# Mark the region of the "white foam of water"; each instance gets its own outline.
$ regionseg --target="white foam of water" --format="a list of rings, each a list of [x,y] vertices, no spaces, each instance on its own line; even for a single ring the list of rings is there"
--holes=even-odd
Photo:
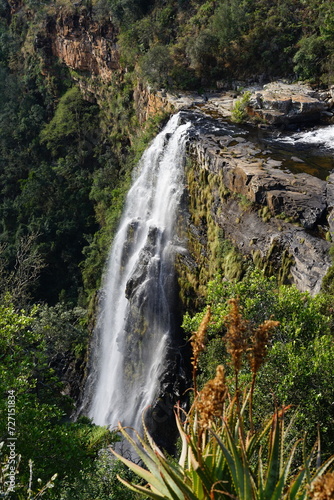
[[[137,177],[128,193],[123,216],[110,253],[103,289],[103,294],[95,337],[91,368],[86,387],[83,406],[89,408],[88,414],[96,424],[114,427],[118,422],[139,429],[144,408],[151,404],[158,391],[159,381],[164,368],[164,357],[170,331],[170,314],[166,284],[173,270],[173,260],[175,252],[172,241],[177,211],[184,188],[183,175],[185,141],[189,124],[179,125],[179,115],[174,115],[165,128],[154,140],[141,159]],[[137,331],[143,328],[145,322],[145,332]],[[134,322],[138,313],[138,323]],[[132,290],[129,298],[129,285]]]
[[[286,137],[280,137],[276,140],[283,143],[285,143],[294,145],[299,144],[312,145],[321,146],[328,149],[334,149],[334,124],[333,126],[321,127],[311,131],[298,132]]]

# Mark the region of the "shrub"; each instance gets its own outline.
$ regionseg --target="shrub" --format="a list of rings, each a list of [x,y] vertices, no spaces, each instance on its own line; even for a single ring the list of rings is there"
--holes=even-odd
[[[247,116],[247,108],[249,104],[251,93],[250,91],[246,91],[242,96],[241,98],[237,99],[233,106],[232,113],[232,120],[237,123],[240,123],[246,120]]]
[[[281,500],[306,499],[309,491],[317,492],[322,486],[318,481],[334,462],[334,456],[321,465],[315,462],[317,453],[317,442],[308,455],[306,451],[306,439],[297,440],[291,445],[287,436],[285,424],[288,407],[278,408],[272,416],[264,420],[255,430],[252,417],[253,393],[257,373],[264,360],[268,336],[277,323],[272,321],[266,321],[256,329],[251,328],[241,315],[237,301],[233,299],[227,319],[228,326],[227,341],[234,372],[234,383],[229,382],[221,365],[217,367],[216,376],[206,384],[200,392],[195,391],[192,409],[182,417],[180,408],[176,417],[182,445],[179,462],[167,456],[159,449],[146,430],[146,440],[137,435],[137,442],[120,426],[121,433],[130,443],[145,466],[145,469],[113,452],[124,463],[136,474],[147,482],[146,487],[120,479],[131,490],[153,499],[188,500],[208,499],[213,500],[236,498],[240,500]],[[210,311],[208,310],[200,327],[192,337],[194,374],[196,378],[197,359],[203,349],[203,338],[210,320]],[[248,353],[253,380],[251,387],[240,395],[238,379],[243,355]],[[303,448],[303,466],[295,469],[296,451],[299,446]]]
[[[144,77],[154,88],[159,88],[168,86],[168,77],[172,64],[171,58],[169,52],[169,47],[161,45],[156,45],[151,48],[142,58],[140,64],[142,72]]]

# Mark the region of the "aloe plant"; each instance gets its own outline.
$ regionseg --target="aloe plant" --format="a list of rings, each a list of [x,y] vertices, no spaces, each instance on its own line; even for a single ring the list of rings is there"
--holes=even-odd
[[[306,500],[310,485],[330,467],[334,460],[333,456],[319,467],[315,467],[317,443],[307,457],[306,452],[306,442],[305,438],[296,441],[288,452],[284,424],[284,410],[277,412],[259,429],[252,433],[248,432],[244,440],[240,431],[240,418],[237,414],[237,408],[234,399],[226,409],[226,414],[219,424],[203,431],[198,426],[197,415],[193,415],[184,422],[176,415],[177,422],[182,444],[180,457],[178,462],[164,455],[154,442],[146,430],[144,440],[137,434],[136,440],[120,425],[120,431],[131,444],[135,452],[143,463],[143,467],[130,461],[113,451],[116,456],[147,483],[145,486],[131,484],[119,478],[127,487],[151,499],[190,500],[214,500],[232,498],[240,500]],[[296,451],[299,446],[303,448],[304,464],[295,474],[293,470]]]
[[[207,383],[201,391],[195,394],[193,405],[187,414],[183,414],[179,408],[176,412],[176,420],[182,445],[179,461],[165,455],[154,442],[146,428],[144,438],[136,434],[136,439],[130,436],[126,429],[119,425],[120,432],[131,445],[142,462],[142,466],[124,458],[114,450],[113,453],[146,483],[142,485],[133,484],[119,478],[128,488],[141,494],[145,497],[160,500],[219,500],[224,499],[247,500],[306,500],[312,492],[312,485],[329,470],[334,461],[334,455],[320,466],[318,462],[318,441],[310,452],[306,452],[306,435],[292,444],[288,442],[288,431],[285,427],[286,414],[291,407],[281,408],[255,429],[252,419],[253,394],[257,371],[264,358],[269,330],[278,324],[274,322],[266,322],[255,330],[251,330],[247,340],[247,326],[241,317],[237,302],[233,300],[228,322],[229,330],[226,336],[235,370],[235,394],[231,394],[225,378],[225,372],[222,366],[217,367],[216,377]],[[242,351],[249,355],[252,374],[251,388],[241,394],[237,383]],[[199,346],[203,345],[203,326],[208,324],[210,317],[209,310],[198,331],[201,340]],[[296,471],[297,453],[300,447],[303,455],[303,464]],[[193,358],[194,376],[197,362],[202,346]],[[316,496],[320,500],[334,497],[328,496]],[[192,344],[197,339],[194,333]],[[249,341],[254,343],[250,348]]]

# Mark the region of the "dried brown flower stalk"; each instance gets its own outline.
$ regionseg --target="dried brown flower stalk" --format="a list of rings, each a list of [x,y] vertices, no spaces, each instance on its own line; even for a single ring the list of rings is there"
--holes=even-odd
[[[312,484],[309,491],[309,495],[312,500],[334,500],[334,472],[328,472],[315,480]]]
[[[190,340],[192,349],[193,356],[192,356],[191,360],[193,367],[193,376],[195,395],[197,391],[196,386],[196,375],[198,366],[198,362],[200,353],[204,350],[205,346],[205,341],[207,329],[211,318],[211,309],[209,305],[205,314],[197,331],[193,333],[193,334]]]
[[[237,406],[239,410],[239,388],[238,375],[241,368],[243,355],[247,352],[251,370],[253,375],[250,396],[249,411],[250,415],[251,433],[254,430],[252,413],[253,397],[256,375],[265,358],[267,350],[267,346],[270,333],[274,327],[278,326],[278,321],[268,320],[255,329],[251,328],[248,322],[242,316],[238,300],[234,298],[229,300],[230,307],[230,311],[226,318],[227,332],[225,338],[227,342],[227,349],[231,356],[235,374],[236,398]]]
[[[201,391],[199,392],[197,400],[195,402],[195,406],[198,411],[200,416],[199,421],[199,425],[204,429],[210,427],[215,417],[220,417],[223,415],[224,407],[224,403],[228,393],[225,377],[225,370],[222,365],[218,365],[216,369],[216,374],[215,378],[207,382]]]
[[[273,329],[279,325],[279,322],[271,320],[267,320],[254,330],[252,330],[251,341],[251,347],[249,348],[248,355],[249,362],[252,373],[252,380],[250,394],[249,410],[250,424],[251,433],[255,432],[254,431],[253,418],[253,398],[255,386],[256,377],[259,370],[263,362],[264,362],[267,351],[267,346],[270,335]]]
[[[238,299],[233,298],[228,301],[230,305],[230,311],[226,318],[227,330],[225,337],[227,344],[227,349],[232,359],[232,363],[236,374],[239,372],[242,364],[242,358],[248,347],[248,322],[242,317]]]
[[[261,366],[265,358],[267,351],[267,346],[270,335],[273,329],[279,325],[279,322],[271,320],[267,320],[252,332],[251,341],[251,346],[249,349],[249,361],[251,370],[253,374],[256,374]]]
[[[234,297],[227,302],[230,304],[230,311],[226,318],[227,330],[225,337],[227,344],[227,350],[231,357],[234,370],[235,384],[235,397],[237,410],[241,424],[242,424],[241,413],[239,387],[239,374],[242,364],[243,355],[247,350],[248,346],[249,328],[248,322],[243,318],[240,311],[239,300]],[[240,425],[240,431],[243,438],[244,438],[244,432],[243,425]]]

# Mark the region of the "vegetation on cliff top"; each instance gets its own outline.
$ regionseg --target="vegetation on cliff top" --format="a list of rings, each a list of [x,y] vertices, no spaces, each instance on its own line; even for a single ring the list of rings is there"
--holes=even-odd
[[[331,62],[334,48],[334,16],[333,5],[330,0],[278,0],[274,1],[266,0],[206,0],[151,2],[143,7],[141,2],[110,0],[111,11],[120,24],[120,46],[123,64],[129,68],[139,67],[141,75],[153,86],[174,87],[184,89],[216,86],[217,82],[231,83],[233,79],[255,78],[255,80],[282,76],[328,82],[333,79]]]
[[[110,499],[117,498],[132,500],[138,496],[124,489],[115,479],[120,471],[127,481],[134,481],[133,475],[98,449],[116,439],[108,430],[97,428],[84,419],[74,424],[69,421],[82,379],[90,322],[87,310],[99,285],[106,254],[116,227],[134,163],[159,126],[161,116],[151,120],[143,131],[135,112],[133,92],[139,78],[152,86],[196,90],[228,84],[235,79],[289,76],[327,83],[333,82],[332,66],[334,49],[334,6],[330,0],[206,0],[151,0],[60,0],[39,2],[35,0],[0,1],[0,342],[1,348],[0,385],[3,396],[0,409],[6,414],[6,398],[10,390],[16,394],[18,450],[22,455],[15,498],[30,497],[40,489],[38,478],[45,485],[56,472],[55,487],[42,490],[46,498]],[[313,437],[318,421],[326,440],[327,454],[333,444],[331,401],[333,349],[331,315],[333,297],[312,298],[289,287],[284,288],[256,273],[247,275],[239,284],[216,281],[209,288],[208,298],[216,324],[210,326],[206,353],[201,357],[199,383],[204,384],[211,376],[216,363],[225,362],[226,354],[220,338],[226,327],[218,319],[226,305],[226,298],[238,293],[249,321],[260,322],[272,314],[281,322],[259,380],[260,389],[254,396],[258,410],[253,417],[260,424],[275,404],[300,404],[295,423],[296,432],[306,425]],[[111,20],[118,26],[122,71],[116,72],[111,82],[99,84],[100,99],[81,90],[92,76],[71,70],[38,48],[38,37],[47,35],[47,23],[61,12],[66,16],[86,16],[102,26]],[[190,332],[201,315],[185,319],[185,328]],[[2,420],[0,430],[1,441],[7,437],[6,420]],[[3,490],[6,477],[5,459],[0,476],[0,486]],[[33,481],[29,490],[31,474],[29,459],[33,460]],[[267,394],[267,387],[273,388],[273,394]],[[247,382],[247,373],[239,374]]]

